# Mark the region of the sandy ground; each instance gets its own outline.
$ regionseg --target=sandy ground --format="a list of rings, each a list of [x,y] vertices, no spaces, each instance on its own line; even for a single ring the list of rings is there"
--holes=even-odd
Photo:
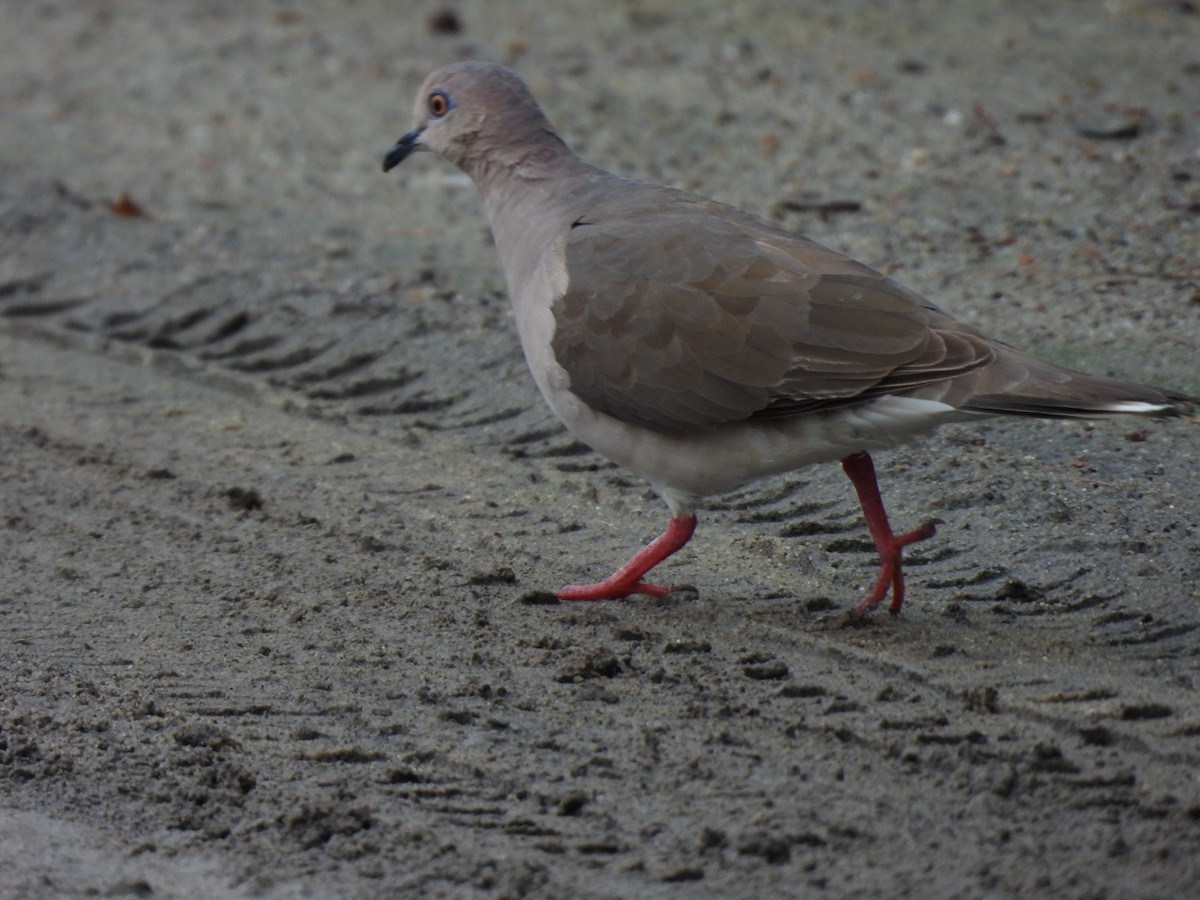
[[[833,465],[719,497],[667,577],[697,584],[699,595],[571,607],[546,603],[544,590],[605,573],[664,525],[664,510],[648,489],[573,442],[546,413],[524,369],[483,217],[470,184],[430,156],[381,175],[380,156],[407,127],[412,95],[426,71],[457,57],[495,58],[521,70],[573,146],[608,168],[697,190],[773,217],[886,270],[999,337],[1080,366],[1200,393],[1200,18],[1193,4],[1169,2],[790,3],[669,2],[458,3],[456,31],[426,3],[2,2],[0,44],[0,890],[1,897],[1160,897],[1193,895],[1200,880],[1200,429],[1196,421],[1083,423],[979,422],[879,457],[882,484],[898,526],[938,515],[943,530],[912,553],[905,613],[841,631],[820,623],[823,612],[852,604],[872,580],[874,559],[851,489]]]

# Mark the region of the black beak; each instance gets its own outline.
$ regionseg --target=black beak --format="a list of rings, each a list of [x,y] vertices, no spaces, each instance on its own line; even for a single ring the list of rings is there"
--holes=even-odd
[[[387,172],[401,163],[413,152],[419,148],[418,141],[424,129],[415,129],[402,136],[386,154],[383,160],[383,172]]]

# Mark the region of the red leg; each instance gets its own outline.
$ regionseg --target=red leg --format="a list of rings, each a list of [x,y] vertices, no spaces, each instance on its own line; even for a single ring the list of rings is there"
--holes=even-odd
[[[911,531],[898,535],[893,534],[878,487],[875,470],[870,455],[865,452],[858,452],[845,457],[841,462],[845,472],[855,487],[871,535],[880,558],[880,573],[871,591],[850,615],[857,616],[868,614],[875,609],[886,596],[890,587],[893,596],[888,610],[893,614],[899,613],[904,599],[904,578],[902,568],[902,551],[907,545],[933,536],[940,520],[929,520]]]
[[[626,563],[603,581],[588,585],[567,585],[555,594],[562,601],[590,601],[623,598],[632,594],[644,594],[656,597],[662,597],[678,589],[644,583],[640,580],[654,567],[683,547],[691,537],[698,521],[694,515],[672,517],[665,532],[637,553]]]

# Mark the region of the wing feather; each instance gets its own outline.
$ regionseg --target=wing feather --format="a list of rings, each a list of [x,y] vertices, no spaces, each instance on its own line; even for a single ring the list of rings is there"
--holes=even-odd
[[[625,421],[667,432],[767,415],[778,416],[862,402],[885,393],[911,391],[953,378],[992,362],[995,355],[987,341],[916,294],[840,254],[732,208],[667,189],[645,191],[634,209],[627,198],[591,209],[570,232],[566,245],[567,291],[553,303],[555,359],[568,373],[571,390],[592,406]]]

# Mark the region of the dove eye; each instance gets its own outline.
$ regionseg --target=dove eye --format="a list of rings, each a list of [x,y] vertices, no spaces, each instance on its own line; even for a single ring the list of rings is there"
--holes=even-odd
[[[446,92],[439,90],[430,94],[427,102],[430,115],[435,119],[443,117],[453,106],[449,96]]]

